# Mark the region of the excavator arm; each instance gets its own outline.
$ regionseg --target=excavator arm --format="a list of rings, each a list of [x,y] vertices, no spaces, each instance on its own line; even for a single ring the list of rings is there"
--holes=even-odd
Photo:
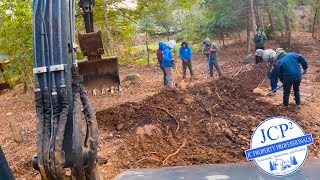
[[[93,0],[79,0],[78,3],[79,7],[83,10],[83,16],[85,25],[86,33],[94,32],[93,17],[93,6],[95,6],[95,1]]]
[[[36,135],[37,155],[34,156],[33,163],[34,168],[39,171],[43,180],[65,179],[65,168],[71,168],[73,179],[82,180],[88,179],[97,180],[101,179],[96,161],[98,138],[98,126],[94,111],[88,100],[85,89],[80,80],[79,67],[75,55],[75,51],[73,47],[75,43],[75,32],[74,28],[75,10],[73,0],[66,1],[44,0],[33,0],[33,27],[34,71],[35,87],[36,117]],[[89,24],[88,29],[93,30],[92,17],[92,7],[95,1],[79,1],[79,5],[85,10],[84,16],[85,20]],[[86,124],[86,133],[82,134],[83,124]]]
[[[102,35],[101,31],[94,32],[93,17],[93,8],[95,5],[95,0],[79,0],[78,3],[79,6],[82,10],[82,15],[84,20],[86,33],[78,33],[78,38],[82,54],[87,58],[87,59],[78,61],[79,71],[84,85],[88,91],[96,90],[100,89],[102,93],[103,89],[112,89],[112,87],[118,87],[118,90],[121,91],[119,72],[118,59],[117,57],[112,57],[102,58],[105,53],[102,40]]]

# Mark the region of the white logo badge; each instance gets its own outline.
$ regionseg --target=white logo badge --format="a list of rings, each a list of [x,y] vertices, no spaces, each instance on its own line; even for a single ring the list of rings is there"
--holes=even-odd
[[[290,119],[282,117],[275,117],[266,120],[259,125],[255,130],[253,134],[251,139],[250,150],[245,150],[246,158],[249,160],[253,160],[258,167],[263,171],[268,174],[274,176],[287,176],[293,173],[299,169],[303,164],[307,156],[308,152],[308,145],[313,143],[312,134],[305,134],[303,130],[297,123]]]

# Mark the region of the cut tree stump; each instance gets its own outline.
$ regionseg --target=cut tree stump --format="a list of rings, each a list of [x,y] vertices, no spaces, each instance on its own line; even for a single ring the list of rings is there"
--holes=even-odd
[[[19,127],[18,127],[16,122],[11,113],[8,113],[7,116],[7,118],[10,124],[10,127],[14,141],[17,143],[22,143],[24,141]]]

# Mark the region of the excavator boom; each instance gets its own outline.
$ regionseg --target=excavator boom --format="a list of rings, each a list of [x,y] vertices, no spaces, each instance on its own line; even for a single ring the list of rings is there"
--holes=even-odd
[[[111,89],[111,87],[117,87],[121,91],[119,74],[118,61],[118,57],[112,57],[104,58],[105,51],[103,47],[102,36],[101,31],[94,32],[93,19],[93,8],[95,4],[95,0],[80,0],[78,4],[83,11],[82,14],[84,19],[85,25],[86,33],[78,33],[78,38],[81,51],[83,55],[87,59],[78,61],[80,74],[84,85],[89,92],[95,89]]]
[[[75,43],[74,20],[75,14],[74,1],[37,0],[33,0],[33,38],[34,60],[35,96],[36,108],[36,137],[37,153],[33,159],[33,165],[35,169],[39,171],[43,180],[65,179],[65,168],[71,168],[73,179],[81,180],[88,179],[96,180],[101,179],[96,161],[98,138],[98,126],[94,111],[91,106],[85,93],[85,89],[80,80],[79,68],[75,56],[75,51],[73,47]],[[86,128],[87,130],[83,135],[82,130]],[[81,126],[85,121],[86,127]],[[79,2],[86,4],[83,0]]]

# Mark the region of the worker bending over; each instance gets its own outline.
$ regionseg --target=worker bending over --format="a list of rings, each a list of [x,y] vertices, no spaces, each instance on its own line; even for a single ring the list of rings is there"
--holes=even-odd
[[[278,48],[276,52],[277,62],[273,72],[271,72],[271,77],[275,82],[279,78],[280,80],[283,84],[283,105],[284,107],[288,107],[289,103],[289,99],[291,88],[293,87],[295,99],[295,101],[299,108],[301,108],[300,89],[300,85],[302,78],[302,76],[300,66],[301,65],[303,69],[303,74],[306,74],[308,68],[308,64],[305,58],[301,55],[294,52],[290,53],[286,53],[282,48]],[[276,83],[273,89],[278,85]]]

